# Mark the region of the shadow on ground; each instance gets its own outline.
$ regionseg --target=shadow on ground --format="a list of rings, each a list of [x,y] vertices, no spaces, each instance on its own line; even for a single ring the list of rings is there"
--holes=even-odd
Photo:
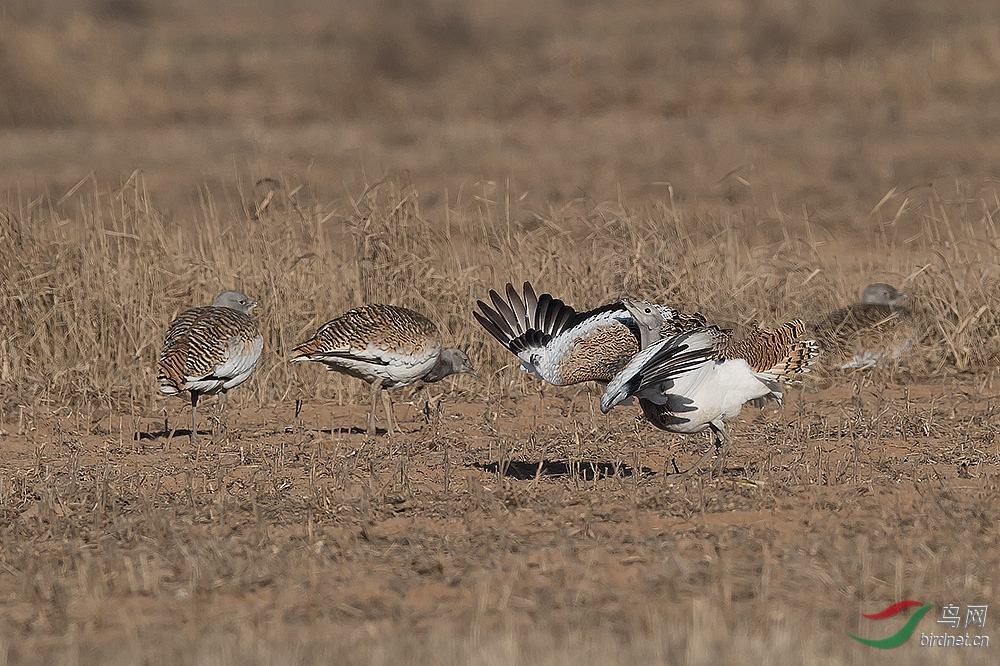
[[[632,467],[619,462],[574,461],[556,460],[542,460],[538,461],[508,461],[502,465],[503,476],[522,480],[540,477],[557,477],[577,475],[586,480],[619,476],[624,477],[632,477],[635,471]],[[474,468],[495,474],[501,469],[501,462],[473,463]],[[642,476],[653,476],[657,472],[647,467],[641,467],[638,472]]]

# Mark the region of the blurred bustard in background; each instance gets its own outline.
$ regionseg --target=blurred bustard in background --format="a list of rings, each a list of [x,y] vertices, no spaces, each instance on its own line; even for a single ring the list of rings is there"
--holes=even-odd
[[[900,362],[916,336],[910,315],[905,306],[909,298],[909,294],[899,292],[891,285],[884,283],[873,283],[864,288],[860,302],[832,312],[810,327],[819,341],[824,353],[834,359],[840,369],[864,368]]]

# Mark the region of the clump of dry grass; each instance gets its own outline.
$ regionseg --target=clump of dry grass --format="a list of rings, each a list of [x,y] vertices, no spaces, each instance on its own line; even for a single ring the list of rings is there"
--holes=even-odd
[[[791,317],[810,318],[851,301],[866,282],[884,278],[913,293],[922,338],[911,359],[911,372],[934,374],[992,369],[1000,344],[998,336],[996,195],[971,201],[931,191],[923,200],[890,193],[873,216],[859,264],[841,265],[837,239],[821,239],[809,222],[762,209],[707,213],[667,201],[634,211],[624,202],[595,205],[579,202],[547,212],[520,209],[515,194],[487,184],[471,205],[447,208],[444,219],[430,219],[421,212],[419,192],[415,186],[388,179],[335,202],[316,201],[306,186],[272,180],[241,188],[238,203],[228,208],[206,196],[188,220],[171,219],[152,206],[140,172],[113,189],[87,179],[65,194],[26,200],[9,191],[0,213],[0,238],[7,248],[0,259],[3,272],[0,371],[6,407],[39,401],[152,406],[153,369],[164,326],[180,309],[207,302],[222,288],[240,287],[262,302],[259,317],[267,349],[250,392],[260,403],[325,392],[332,386],[324,373],[294,373],[285,361],[288,350],[322,322],[359,303],[385,301],[418,308],[438,321],[449,341],[468,348],[487,373],[513,362],[473,321],[469,312],[489,288],[526,279],[582,309],[628,294],[704,311],[712,318],[739,323],[756,319],[766,324]],[[353,384],[332,382],[339,396],[351,395]]]

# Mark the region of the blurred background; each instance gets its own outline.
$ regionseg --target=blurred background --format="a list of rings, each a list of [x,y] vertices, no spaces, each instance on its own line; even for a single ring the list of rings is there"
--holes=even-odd
[[[204,188],[220,190],[239,178],[296,177],[335,197],[359,183],[402,174],[422,189],[425,210],[492,181],[539,207],[581,198],[691,201],[728,206],[750,202],[801,210],[823,223],[851,223],[871,210],[888,191],[958,183],[974,190],[1000,174],[1000,5],[992,0],[706,0],[699,2],[555,0],[351,0],[216,0],[5,0],[0,21],[0,185],[27,190],[63,191],[93,172],[102,182],[118,182],[140,167],[158,206],[184,206]]]

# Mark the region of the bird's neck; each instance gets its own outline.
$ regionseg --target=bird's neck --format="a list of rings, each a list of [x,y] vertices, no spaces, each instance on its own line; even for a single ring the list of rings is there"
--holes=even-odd
[[[442,357],[439,357],[435,364],[423,378],[423,382],[436,382],[442,380],[447,376],[454,373],[454,370],[451,363]]]
[[[644,350],[661,338],[661,333],[662,327],[659,326],[652,328],[642,325],[639,326],[640,336],[640,350]]]

